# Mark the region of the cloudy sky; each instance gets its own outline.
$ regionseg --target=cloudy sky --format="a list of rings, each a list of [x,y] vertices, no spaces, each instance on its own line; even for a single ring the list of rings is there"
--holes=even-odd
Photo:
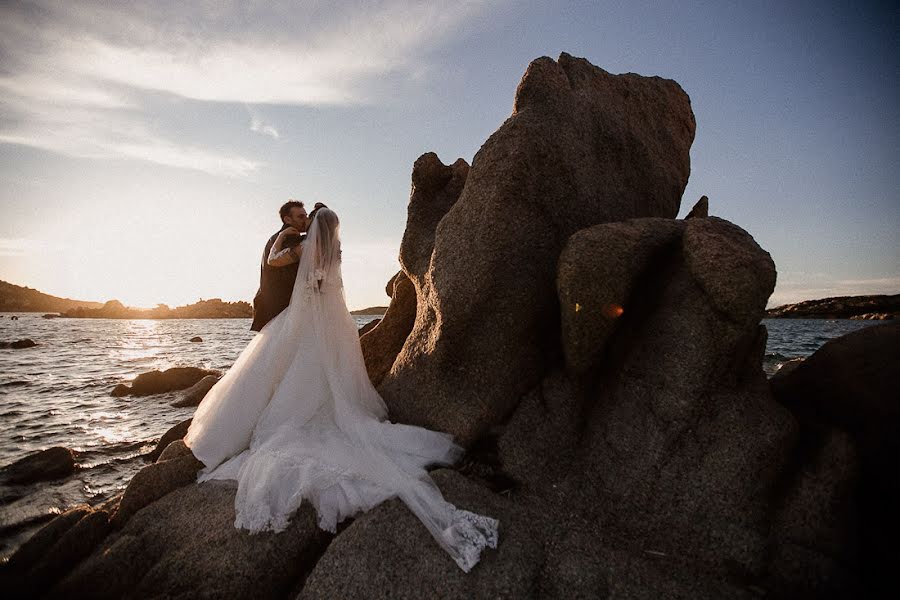
[[[351,308],[387,303],[383,283],[398,269],[397,254],[405,223],[412,162],[424,152],[435,151],[446,164],[461,156],[469,162],[482,143],[510,114],[515,88],[530,59],[566,51],[611,71],[658,75],[677,80],[690,96],[697,121],[690,181],[682,203],[682,217],[702,194],[710,197],[711,212],[745,227],[773,256],[780,276],[770,305],[829,295],[900,292],[900,175],[900,99],[898,95],[898,13],[891,3],[841,2],[541,2],[524,0],[239,2],[4,2],[0,8],[0,279],[57,295],[89,300],[119,299],[129,305],[186,304],[201,298],[251,299],[257,287],[259,259],[264,242],[278,227],[277,208],[288,198],[325,202],[341,214],[347,295]]]

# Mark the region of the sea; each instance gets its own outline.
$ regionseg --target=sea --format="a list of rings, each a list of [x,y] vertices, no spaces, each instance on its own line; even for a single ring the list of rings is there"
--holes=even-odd
[[[226,371],[255,334],[249,330],[250,319],[197,319],[139,320],[42,318],[38,313],[0,313],[0,341],[10,342],[28,337],[39,345],[25,349],[0,349],[0,468],[33,452],[56,446],[71,448],[76,454],[76,473],[68,478],[26,485],[0,485],[0,562],[6,559],[43,524],[71,506],[84,503],[94,506],[120,493],[135,473],[147,464],[142,455],[152,451],[163,432],[193,415],[194,407],[175,408],[169,405],[181,392],[142,397],[113,398],[109,393],[117,384],[129,381],[140,373],[183,365]],[[769,335],[763,368],[770,377],[783,363],[794,358],[807,357],[828,340],[879,323],[874,321],[765,319]],[[378,317],[374,315],[355,317],[359,327]],[[189,341],[198,335],[203,342]]]

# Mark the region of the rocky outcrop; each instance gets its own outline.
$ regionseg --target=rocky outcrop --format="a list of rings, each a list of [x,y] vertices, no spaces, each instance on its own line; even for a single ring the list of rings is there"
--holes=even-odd
[[[892,295],[877,295],[834,297],[805,301],[798,303],[779,306],[768,310],[766,316],[770,318],[803,318],[826,319],[850,319],[885,320],[900,318],[900,294]]]
[[[204,466],[190,453],[175,456],[165,461],[161,460],[142,469],[132,478],[125,491],[112,518],[113,524],[118,527],[124,524],[135,512],[180,487],[194,482],[198,470]]]
[[[634,287],[640,283],[638,274],[647,272],[664,260],[663,255],[680,247],[685,223],[672,219],[638,219],[586,228],[572,236],[559,258],[557,283],[561,314],[562,342],[568,368],[575,373],[584,373],[596,367],[605,350],[607,342],[625,311],[624,305],[630,300]]]
[[[234,527],[234,500],[237,482],[213,481],[199,485],[185,485],[146,506],[130,518],[125,526],[109,535],[91,556],[79,564],[49,591],[47,598],[133,598],[156,597],[257,598],[293,597],[292,590],[303,581],[304,576],[331,536],[317,528],[315,512],[309,504],[303,504],[286,531],[278,534],[267,532],[251,535]]]
[[[169,444],[173,442],[184,438],[193,419],[189,418],[172,427],[163,434],[153,451],[146,455],[146,459],[150,462],[155,462],[160,456]]]
[[[375,386],[379,385],[390,370],[397,356],[403,347],[416,319],[416,290],[409,278],[401,271],[390,280],[394,283],[391,303],[379,324],[359,339],[369,378]]]
[[[56,446],[45,450],[34,453],[16,461],[0,469],[0,481],[9,484],[28,484],[36,482],[62,478],[72,474],[76,469],[74,452],[68,448]]]
[[[184,392],[179,399],[169,404],[174,407],[189,407],[198,406],[209,391],[219,380],[221,376],[215,375],[207,375],[200,380]]]
[[[553,288],[557,259],[569,235],[590,225],[636,217],[676,217],[689,172],[689,150],[696,128],[688,97],[674,81],[633,75],[612,75],[586,62],[563,53],[557,62],[545,57],[531,62],[518,88],[512,116],[488,139],[475,156],[460,196],[436,225],[432,253],[426,235],[423,251],[413,252],[411,243],[401,247],[401,264],[417,286],[418,306],[415,326],[390,372],[379,388],[395,419],[448,431],[466,446],[509,415],[519,397],[538,382],[548,353],[556,345],[557,299]]]
[[[23,597],[38,597],[54,583],[92,552],[110,530],[109,515],[105,510],[92,510],[86,505],[79,505],[60,515],[39,531],[10,558],[8,568],[0,577],[5,595],[12,598]]]
[[[361,337],[373,329],[381,322],[382,318],[377,318],[373,320],[360,327],[357,334]]]
[[[189,341],[193,343],[196,343],[203,342],[203,339],[199,336],[193,336]]]
[[[143,396],[164,393],[189,388],[204,378],[210,376],[220,377],[221,373],[216,370],[210,370],[193,367],[174,367],[161,372],[156,370],[138,375],[129,387],[123,384],[118,384],[110,394],[116,397],[120,397],[126,395]]]
[[[773,377],[770,383],[774,397],[792,410],[807,427],[827,430],[833,428],[846,433],[858,450],[860,463],[858,475],[860,495],[858,512],[860,524],[861,563],[865,581],[887,583],[893,576],[893,570],[900,560],[894,532],[900,531],[900,521],[896,509],[900,501],[900,482],[896,475],[896,457],[900,456],[900,405],[897,401],[897,391],[900,387],[900,323],[892,322],[865,328],[829,341],[786,375]]]
[[[709,217],[708,208],[708,197],[704,195],[698,201],[684,219],[701,218]]]

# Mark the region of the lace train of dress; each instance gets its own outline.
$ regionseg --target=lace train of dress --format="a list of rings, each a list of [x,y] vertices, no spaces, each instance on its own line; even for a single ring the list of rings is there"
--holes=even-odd
[[[316,508],[320,528],[334,532],[339,522],[395,496],[401,499],[463,570],[468,572],[478,561],[484,548],[498,545],[498,520],[459,509],[444,499],[425,467],[454,464],[462,452],[449,434],[386,421],[387,409],[368,379],[360,348],[356,326],[346,307],[341,280],[338,247],[336,259],[324,264],[303,263],[310,251],[304,250],[290,305],[261,330],[199,406],[184,441],[205,465],[196,480],[237,479],[235,526],[252,532],[285,530],[292,515],[305,499]],[[316,218],[305,243],[314,247],[321,235]],[[328,256],[327,247],[314,254]]]

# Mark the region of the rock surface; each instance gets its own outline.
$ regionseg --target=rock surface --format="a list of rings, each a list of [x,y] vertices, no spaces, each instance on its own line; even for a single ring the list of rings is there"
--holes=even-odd
[[[410,279],[401,271],[390,280],[394,283],[391,302],[384,316],[378,325],[359,339],[370,380],[375,386],[379,385],[390,370],[397,356],[401,350],[413,326],[416,316],[416,291]]]
[[[558,317],[553,286],[557,259],[568,237],[580,229],[602,222],[653,216],[675,218],[689,173],[689,151],[696,128],[688,97],[674,81],[630,75],[612,75],[584,61],[562,53],[558,61],[541,57],[530,64],[517,90],[513,115],[487,140],[476,155],[460,195],[435,227],[433,252],[401,251],[401,263],[412,280],[420,279],[416,323],[392,369],[379,388],[395,419],[448,431],[466,446],[508,415],[519,397],[538,382]]]
[[[0,348],[17,349],[24,349],[33,347],[38,345],[37,343],[30,339],[26,338],[10,342],[0,342]]]
[[[868,327],[829,341],[790,372],[770,380],[773,396],[811,427],[835,428],[849,434],[860,455],[859,513],[862,554],[861,561],[866,581],[887,583],[893,580],[895,567],[900,561],[895,535],[900,529],[900,520],[896,508],[900,503],[900,480],[897,476],[896,460],[900,453],[900,404],[897,392],[900,386],[900,323],[891,322]]]
[[[213,598],[262,598],[293,597],[292,592],[330,537],[316,527],[315,511],[307,504],[303,505],[286,531],[276,534],[269,532],[252,535],[233,526],[236,482],[212,481],[197,485],[185,485],[147,506],[132,516],[124,527],[108,536],[94,553],[76,567],[48,593],[47,598],[170,598],[174,597]]]
[[[188,453],[167,460],[154,463],[143,468],[132,478],[125,491],[112,518],[113,524],[118,527],[124,524],[134,513],[177,488],[195,482],[197,471],[204,465],[192,455]]]
[[[56,446],[45,450],[34,453],[16,461],[0,469],[0,480],[9,484],[26,484],[48,480],[58,479],[72,474],[76,469],[74,452],[68,448]]]
[[[358,333],[360,337],[371,331],[373,329],[381,322],[382,318],[376,318],[359,328]]]
[[[192,421],[192,417],[183,421],[172,427],[163,434],[153,451],[149,453],[146,457],[149,462],[155,462],[170,443],[181,439],[185,436]]]
[[[708,208],[708,197],[704,195],[698,201],[684,219],[700,218],[709,217]]]
[[[217,375],[207,375],[200,380],[184,392],[179,399],[169,404],[174,407],[189,407],[198,406],[203,399],[212,387],[218,382],[221,377]]]
[[[143,396],[164,393],[189,388],[205,377],[211,376],[220,377],[221,373],[215,370],[210,370],[193,367],[174,367],[161,372],[156,370],[140,374],[133,381],[131,387],[119,384],[112,390],[111,395],[118,397],[125,395]]]

